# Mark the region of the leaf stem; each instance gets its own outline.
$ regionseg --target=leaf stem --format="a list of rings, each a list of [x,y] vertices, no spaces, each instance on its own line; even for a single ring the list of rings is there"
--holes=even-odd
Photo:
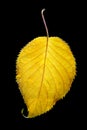
[[[48,42],[49,34],[48,29],[45,18],[43,13],[45,10],[45,8],[41,10],[41,14],[43,21],[46,31],[47,36],[47,40]]]

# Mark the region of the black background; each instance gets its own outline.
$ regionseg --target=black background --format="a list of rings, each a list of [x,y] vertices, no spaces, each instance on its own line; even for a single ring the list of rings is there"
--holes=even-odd
[[[51,128],[56,129],[65,128],[63,129],[70,128],[68,129],[75,128],[80,126],[84,127],[83,123],[84,110],[85,106],[84,105],[84,98],[83,89],[85,89],[85,87],[83,84],[82,77],[83,79],[82,72],[82,61],[83,57],[82,52],[83,45],[82,41],[83,41],[82,37],[84,25],[85,24],[81,21],[85,21],[84,18],[83,14],[85,13],[80,9],[84,8],[82,3],[71,2],[57,1],[53,0],[52,2],[48,0],[49,1],[32,1],[27,3],[25,2],[19,2],[21,3],[15,2],[9,4],[11,4],[7,17],[11,16],[10,17],[10,20],[8,25],[8,29],[10,33],[10,35],[9,35],[11,43],[9,41],[9,48],[8,55],[9,53],[8,66],[8,79],[9,95],[8,93],[9,99],[9,116],[8,116],[10,120],[8,124],[10,128],[13,123],[13,127],[17,130],[32,129],[39,129],[37,130]],[[21,48],[34,38],[40,36],[45,36],[46,34],[44,26],[42,20],[41,15],[41,11],[44,7],[46,10],[44,13],[47,24],[49,31],[50,36],[56,36],[60,37],[66,41],[67,42],[68,42],[74,55],[76,59],[77,65],[77,75],[73,83],[70,91],[63,100],[58,101],[52,110],[51,110],[45,114],[31,119],[25,119],[21,114],[21,109],[24,108],[26,109],[26,105],[24,103],[21,95],[18,89],[18,86],[15,80],[15,65],[17,57],[18,54]]]

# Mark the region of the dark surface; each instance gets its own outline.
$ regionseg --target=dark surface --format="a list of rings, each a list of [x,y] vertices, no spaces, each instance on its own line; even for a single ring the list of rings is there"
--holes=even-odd
[[[32,3],[16,3],[15,2],[13,6],[11,6],[12,16],[10,13],[10,24],[11,28],[10,33],[11,34],[10,38],[12,43],[9,46],[9,61],[8,59],[9,65],[8,73],[9,75],[9,101],[10,105],[9,112],[9,118],[10,120],[9,125],[11,128],[11,122],[13,123],[13,127],[17,130],[22,130],[26,129],[26,130],[30,129],[30,130],[34,128],[39,130],[42,129],[46,129],[51,128],[55,129],[70,128],[68,129],[75,128],[80,126],[84,126],[82,123],[84,120],[83,115],[84,117],[84,98],[83,89],[85,89],[85,86],[83,86],[82,79],[83,78],[81,74],[82,74],[82,46],[83,46],[82,42],[83,24],[81,21],[83,18],[80,7],[82,7],[82,5],[76,6],[79,4],[73,3],[68,3],[68,4],[60,2],[58,3],[54,1],[50,3],[36,2],[35,1]],[[58,36],[65,40],[67,42],[68,42],[74,55],[76,59],[77,65],[77,75],[73,83],[70,91],[63,100],[58,101],[52,110],[51,110],[47,113],[38,117],[30,119],[25,119],[21,114],[21,109],[25,107],[26,108],[21,95],[18,89],[18,85],[16,84],[15,77],[15,64],[17,56],[21,48],[34,38],[40,36],[45,36],[46,34],[44,26],[42,21],[41,14],[41,9],[46,8],[46,10],[44,13],[45,17],[48,27],[50,36]]]

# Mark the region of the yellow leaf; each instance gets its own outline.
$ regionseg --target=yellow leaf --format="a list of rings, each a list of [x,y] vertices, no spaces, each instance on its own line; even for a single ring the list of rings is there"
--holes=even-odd
[[[26,104],[28,112],[29,112],[28,117],[32,118],[42,114],[50,110],[56,102],[64,97],[70,89],[71,85],[76,74],[76,64],[75,59],[72,53],[70,48],[67,43],[60,38],[58,37],[49,37],[47,43],[47,37],[39,37],[37,38],[36,38],[27,44],[20,52],[17,59],[16,66],[16,80],[19,86],[20,91]]]

